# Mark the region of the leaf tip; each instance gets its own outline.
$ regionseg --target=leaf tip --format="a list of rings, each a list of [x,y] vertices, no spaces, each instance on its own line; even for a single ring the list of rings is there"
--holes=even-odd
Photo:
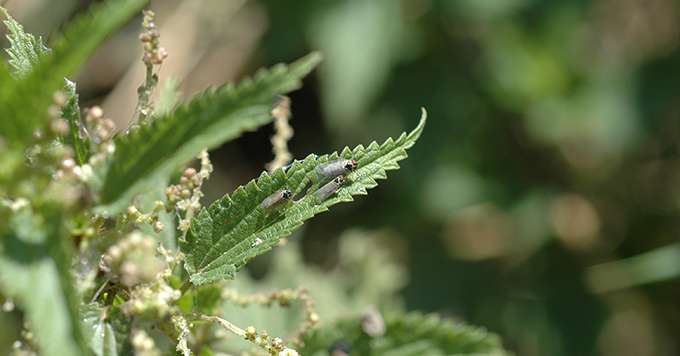
[[[408,135],[408,141],[412,142],[411,143],[407,148],[411,146],[417,140],[418,140],[424,129],[425,125],[427,121],[428,114],[426,109],[423,107],[421,107],[421,116],[418,124]]]
[[[423,130],[426,123],[428,117],[428,113],[425,107],[421,107],[421,115],[418,126],[416,128],[414,131],[422,131]]]
[[[318,51],[314,51],[303,57],[303,60],[311,65],[315,66],[319,64],[323,59],[323,55]]]
[[[304,76],[310,72],[322,61],[323,57],[320,52],[311,52],[311,53],[301,58],[294,62],[291,66],[291,71],[298,72],[300,76]]]

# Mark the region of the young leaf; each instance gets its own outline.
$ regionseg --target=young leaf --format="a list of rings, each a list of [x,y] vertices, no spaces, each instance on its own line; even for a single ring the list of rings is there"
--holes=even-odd
[[[385,335],[371,338],[363,332],[361,318],[356,318],[337,322],[312,331],[303,341],[304,346],[297,350],[304,355],[327,355],[330,349],[340,341],[351,349],[351,354],[400,356],[413,355],[453,355],[498,356],[509,355],[503,350],[499,337],[484,330],[457,323],[450,322],[433,315],[423,315],[418,313],[385,315]]]
[[[36,37],[31,34],[25,33],[23,28],[7,11],[4,7],[0,6],[0,10],[7,20],[3,21],[10,33],[6,36],[10,44],[6,51],[10,58],[8,62],[14,69],[16,75],[22,76],[29,72],[33,66],[40,60],[40,57],[50,51],[44,44],[41,37]]]
[[[82,324],[85,336],[89,343],[90,348],[96,356],[113,356],[118,355],[118,350],[116,339],[116,334],[113,327],[109,322],[102,320],[103,312],[95,303],[85,305],[81,305]]]
[[[47,117],[47,109],[51,102],[53,93],[63,86],[64,77],[71,75],[81,66],[108,35],[121,26],[133,15],[142,9],[149,0],[110,0],[100,5],[95,5],[92,11],[88,14],[84,15],[69,23],[62,36],[52,44],[52,51],[48,54],[40,56],[38,62],[33,65],[31,70],[16,81],[6,82],[0,82],[0,100],[0,105],[3,109],[3,115],[12,120],[0,120],[0,132],[9,133],[6,138],[9,144],[15,144],[28,141],[34,130],[43,124]]]
[[[189,103],[178,108],[172,113],[152,119],[151,123],[115,140],[116,150],[108,171],[105,175],[101,191],[99,212],[106,215],[120,211],[133,197],[155,183],[159,178],[164,179],[173,171],[194,157],[204,148],[211,148],[237,137],[245,131],[252,130],[271,121],[270,113],[275,97],[298,88],[301,84],[301,79],[315,67],[320,60],[320,56],[314,53],[288,66],[279,64],[271,69],[258,72],[253,79],[247,79],[237,86],[227,85],[216,90],[210,90],[200,95]]]
[[[300,162],[295,162],[287,172],[281,169],[274,171],[271,175],[265,172],[256,180],[215,202],[207,209],[203,208],[194,219],[185,241],[180,241],[180,247],[186,256],[185,267],[194,286],[234,277],[234,273],[250,259],[267,251],[277,244],[280,239],[289,235],[307,220],[340,202],[351,202],[354,195],[366,195],[368,189],[377,186],[376,179],[385,179],[387,170],[399,169],[398,161],[407,157],[406,150],[413,146],[422,132],[426,121],[426,113],[424,108],[419,125],[409,134],[404,133],[396,140],[388,139],[381,146],[374,142],[367,147],[359,146],[352,150],[345,148],[340,155],[336,153],[319,157],[312,155]],[[274,212],[260,208],[262,201],[278,190],[289,189],[297,195],[301,195],[309,182],[314,180],[317,167],[339,157],[356,160],[359,167],[347,176],[347,181],[332,197],[319,202],[314,193],[318,183],[311,186],[305,196],[293,203]]]
[[[67,137],[67,142],[73,146],[75,153],[76,159],[79,165],[87,163],[89,156],[90,143],[89,138],[85,135],[83,124],[81,120],[80,109],[78,102],[78,96],[76,92],[76,83],[66,80],[65,88],[66,92],[67,100],[62,110],[62,117],[68,121],[70,130],[70,133]]]
[[[70,272],[71,264],[67,242],[62,239],[61,216],[57,213],[41,216],[34,215],[28,207],[11,215],[7,225],[3,224],[0,236],[0,289],[3,294],[16,300],[25,313],[32,326],[41,355],[53,356],[74,355],[84,355],[85,348],[76,310],[76,299]]]

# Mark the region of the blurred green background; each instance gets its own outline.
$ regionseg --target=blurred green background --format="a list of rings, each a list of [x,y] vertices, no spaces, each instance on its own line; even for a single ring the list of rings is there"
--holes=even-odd
[[[338,260],[339,240],[352,228],[380,235],[384,248],[393,250],[405,268],[407,281],[399,293],[406,308],[433,311],[498,332],[509,349],[526,356],[595,355],[678,355],[680,322],[680,155],[680,3],[676,0],[296,0],[158,0],[152,2],[161,32],[161,44],[170,51],[160,79],[177,78],[184,98],[211,85],[242,78],[262,66],[295,59],[315,49],[324,53],[325,62],[292,97],[294,137],[288,145],[297,158],[394,136],[415,126],[422,106],[429,111],[428,127],[400,169],[367,196],[311,221],[293,239],[301,241],[306,261],[327,270]],[[104,46],[77,78],[84,106],[98,104],[123,128],[133,113],[137,87],[142,77],[138,18]],[[223,146],[211,155],[218,172],[211,178],[207,200],[212,200],[255,177],[271,158],[271,126]],[[85,10],[91,1],[61,0],[9,0],[6,5],[28,31],[49,37],[74,15]],[[252,272],[255,277],[277,272],[269,268],[271,255],[255,262]]]

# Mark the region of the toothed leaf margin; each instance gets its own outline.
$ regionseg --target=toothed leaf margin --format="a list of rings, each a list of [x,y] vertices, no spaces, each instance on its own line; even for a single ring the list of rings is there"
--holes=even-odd
[[[185,241],[180,241],[180,247],[186,256],[185,267],[193,284],[198,285],[233,278],[234,273],[254,257],[265,253],[309,219],[338,203],[353,201],[353,196],[367,194],[367,190],[377,186],[377,179],[386,179],[386,171],[399,169],[398,162],[408,157],[406,150],[413,146],[422,132],[426,121],[426,112],[423,108],[420,124],[410,133],[403,133],[397,140],[388,139],[381,145],[375,142],[366,147],[360,145],[353,149],[346,148],[339,153],[321,156],[311,155],[301,161],[296,161],[286,173],[281,168],[271,174],[264,172],[259,177],[200,211],[193,221]],[[334,195],[322,202],[317,201],[313,193],[319,184],[314,184],[317,166],[339,158],[356,159],[359,167],[347,176],[347,181]],[[293,191],[297,201],[275,212],[263,210],[260,206],[261,202],[276,191],[284,188]]]

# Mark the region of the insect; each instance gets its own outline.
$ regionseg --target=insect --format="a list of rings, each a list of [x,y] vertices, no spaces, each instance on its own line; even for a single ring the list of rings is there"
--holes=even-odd
[[[264,199],[260,205],[261,208],[267,210],[276,208],[280,207],[285,203],[289,201],[292,196],[292,192],[287,189],[283,189],[277,191],[271,195]]]
[[[317,200],[320,202],[325,200],[332,195],[337,192],[338,189],[345,183],[346,179],[344,176],[341,175],[336,177],[332,180],[317,190],[314,194]]]
[[[339,340],[335,342],[334,342],[329,349],[328,352],[331,356],[346,356],[350,355],[351,351],[351,345],[348,341],[344,340]]]
[[[263,240],[260,238],[256,238],[251,245],[251,247],[255,247],[258,246],[263,243]]]
[[[345,159],[338,159],[319,166],[316,170],[318,174],[322,177],[327,179],[331,179],[351,172],[355,170],[358,165],[357,161],[353,159],[349,160]]]

